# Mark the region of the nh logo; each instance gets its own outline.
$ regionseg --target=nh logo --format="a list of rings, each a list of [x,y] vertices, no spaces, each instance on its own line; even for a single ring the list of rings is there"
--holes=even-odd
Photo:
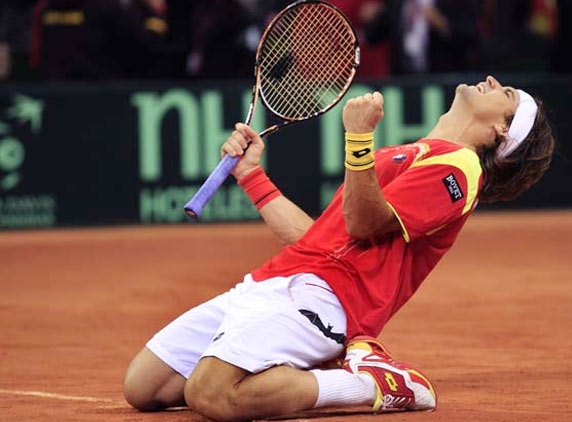
[[[133,95],[131,102],[138,110],[139,164],[140,179],[145,182],[159,181],[163,175],[163,157],[162,146],[164,142],[175,142],[179,144],[180,170],[181,180],[196,180],[209,173],[220,161],[220,146],[234,129],[225,127],[225,109],[222,92],[213,90],[196,95],[185,89],[173,89],[164,93],[150,92],[139,92]],[[163,123],[168,113],[175,113],[179,125],[176,139],[162,139]],[[265,119],[264,109],[260,106],[250,125],[257,130],[264,126]],[[251,90],[244,90],[241,99],[241,114],[245,117],[251,100]]]

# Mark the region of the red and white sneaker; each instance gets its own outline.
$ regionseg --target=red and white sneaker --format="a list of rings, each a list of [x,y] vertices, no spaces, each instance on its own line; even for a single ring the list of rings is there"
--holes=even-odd
[[[372,377],[375,383],[377,391],[377,396],[372,408],[374,412],[378,412],[394,410],[421,410],[430,411],[436,408],[436,395],[432,385],[428,378],[417,369],[403,362],[394,360],[390,354],[374,337],[357,337],[350,341],[346,349],[346,355],[343,368],[348,371],[355,374],[366,374]]]

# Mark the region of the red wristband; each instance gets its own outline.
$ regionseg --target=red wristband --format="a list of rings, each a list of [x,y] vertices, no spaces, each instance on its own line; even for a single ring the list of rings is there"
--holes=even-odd
[[[275,198],[281,195],[280,191],[268,177],[262,167],[258,167],[250,173],[238,181],[238,183],[249,197],[258,210]]]

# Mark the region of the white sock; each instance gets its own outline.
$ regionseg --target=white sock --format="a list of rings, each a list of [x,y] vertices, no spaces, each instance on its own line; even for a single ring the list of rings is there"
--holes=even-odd
[[[353,374],[343,369],[333,369],[329,370],[311,370],[318,382],[318,399],[313,408],[328,406],[361,405],[372,405],[377,395],[375,384],[373,380],[370,376],[363,374]]]

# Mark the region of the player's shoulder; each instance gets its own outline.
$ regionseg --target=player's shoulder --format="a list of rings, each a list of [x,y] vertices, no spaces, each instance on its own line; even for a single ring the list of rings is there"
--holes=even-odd
[[[418,141],[418,143],[426,146],[426,152],[413,163],[413,166],[430,166],[434,165],[449,166],[455,167],[462,171],[468,178],[479,178],[482,173],[482,168],[478,155],[472,150],[451,142],[435,139]]]
[[[430,147],[424,143],[418,142],[410,143],[382,147],[375,152],[376,160],[390,160],[396,163],[402,163],[408,166],[412,163],[420,159],[430,151]]]
[[[482,180],[482,169],[479,156],[472,150],[447,141],[437,140],[429,140],[425,142],[428,148],[428,152],[418,160],[412,164],[412,167],[430,169],[431,174],[440,174],[440,180],[446,187],[454,203],[459,199],[464,198],[463,215],[474,208],[480,188]]]

